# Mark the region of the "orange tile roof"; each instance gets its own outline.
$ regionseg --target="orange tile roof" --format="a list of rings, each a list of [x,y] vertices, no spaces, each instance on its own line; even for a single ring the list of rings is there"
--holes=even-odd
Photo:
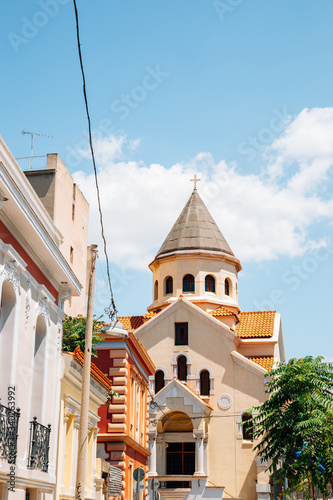
[[[274,361],[274,357],[272,356],[266,356],[268,357],[263,356],[260,356],[256,357],[246,357],[250,360],[262,367],[268,371],[270,371],[272,368],[272,364]]]
[[[108,390],[111,390],[112,383],[111,382],[107,376],[103,374],[103,372],[93,363],[91,363],[91,376],[93,377],[100,383]],[[75,351],[73,353],[69,353],[67,354],[72,354],[75,359],[83,366],[84,357],[84,353],[81,351],[79,347],[76,347]]]
[[[253,312],[243,312],[239,313],[239,322],[236,327],[236,331],[237,335],[241,338],[268,338],[273,336],[274,323],[276,311],[255,311]]]
[[[208,313],[214,317],[224,317],[233,316],[237,318],[238,318],[238,314],[235,312],[227,308],[222,306]]]
[[[145,323],[154,316],[157,314],[153,312],[140,316],[119,316],[118,318],[119,322],[123,324],[123,328],[126,330],[132,331],[132,332],[138,328],[143,324]]]

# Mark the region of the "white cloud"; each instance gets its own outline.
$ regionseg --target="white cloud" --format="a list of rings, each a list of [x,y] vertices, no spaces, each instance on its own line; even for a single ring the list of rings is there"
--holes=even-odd
[[[216,162],[210,153],[200,153],[189,161],[175,164],[170,169],[158,164],[145,165],[141,161],[126,161],[126,152],[135,149],[139,144],[136,140],[128,141],[125,136],[98,139],[95,144],[97,158],[100,166],[99,177],[106,232],[111,260],[121,267],[146,268],[160,247],[191,193],[190,179],[196,174],[201,180],[197,189],[237,257],[242,261],[251,260],[272,259],[282,256],[295,256],[327,243],[324,235],[311,236],[311,227],[318,222],[329,223],[333,218],[333,201],[322,196],[324,180],[327,186],[333,162],[333,108],[315,109],[311,110],[305,109],[291,122],[265,153],[265,164],[260,175],[243,174],[236,163],[227,165],[225,161]],[[100,232],[92,174],[76,172],[75,179],[90,203],[90,241],[100,243]]]

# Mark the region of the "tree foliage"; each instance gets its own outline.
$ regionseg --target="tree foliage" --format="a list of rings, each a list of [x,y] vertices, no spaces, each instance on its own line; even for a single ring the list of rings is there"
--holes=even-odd
[[[270,473],[275,472],[275,478],[280,482],[286,476],[290,488],[302,489],[306,487],[308,496],[314,495],[313,490],[314,484],[324,493],[333,473],[333,364],[324,362],[322,357],[313,358],[309,356],[301,359],[292,359],[287,363],[281,363],[268,374],[268,380],[266,384],[266,391],[269,395],[269,399],[261,406],[253,408],[254,416],[254,437],[262,439],[255,448],[262,459],[268,460]]]
[[[71,317],[66,315],[63,324],[63,338],[62,347],[63,351],[73,352],[78,345],[84,354],[85,348],[85,340],[86,322],[86,318],[81,316],[75,317]],[[100,334],[101,328],[103,324],[99,320],[100,318],[93,320],[92,343],[93,346],[100,344],[102,340],[99,334]],[[97,351],[92,347],[92,356],[97,358]]]

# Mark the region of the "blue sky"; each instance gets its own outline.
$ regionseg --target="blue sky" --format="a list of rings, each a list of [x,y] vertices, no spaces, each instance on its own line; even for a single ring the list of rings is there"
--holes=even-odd
[[[191,193],[190,177],[195,173],[202,179],[198,186],[199,192],[243,266],[239,279],[240,303],[243,310],[273,308],[281,312],[287,357],[317,354],[333,359],[332,328],[324,319],[332,307],[332,253],[330,243],[332,233],[333,89],[333,5],[331,1],[241,0],[188,0],[176,1],[78,0],[82,49],[87,81],[87,89],[99,167],[116,302],[121,314],[142,314],[151,301],[151,274],[147,267]],[[69,0],[21,1],[15,0],[2,6],[3,29],[1,33],[2,91],[0,98],[1,134],[16,158],[30,154],[30,138],[20,133],[24,129],[54,137],[36,139],[34,154],[59,153],[91,204],[91,241],[100,243],[96,221],[96,200],[91,181],[92,166],[86,151],[87,129],[77,51],[73,4]],[[96,312],[102,311],[107,302],[102,273],[99,269],[96,296]]]

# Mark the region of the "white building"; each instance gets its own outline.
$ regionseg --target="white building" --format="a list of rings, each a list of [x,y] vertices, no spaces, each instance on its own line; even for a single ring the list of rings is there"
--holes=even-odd
[[[0,498],[6,500],[52,500],[55,494],[60,392],[60,377],[63,307],[64,299],[80,295],[81,285],[68,262],[60,251],[62,237],[28,180],[19,167],[2,139],[0,137],[0,292],[1,302],[0,325],[0,476]]]

